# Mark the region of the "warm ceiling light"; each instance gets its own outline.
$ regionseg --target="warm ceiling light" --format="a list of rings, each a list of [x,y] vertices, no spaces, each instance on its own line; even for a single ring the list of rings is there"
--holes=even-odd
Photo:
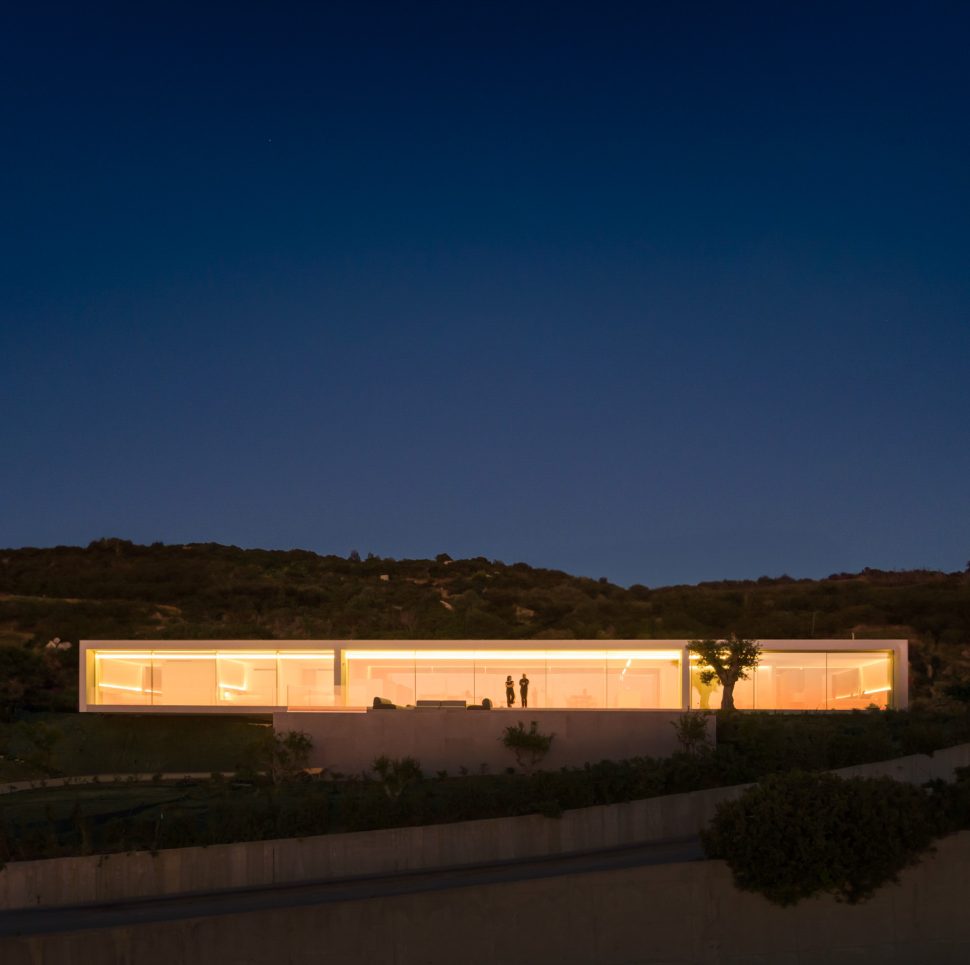
[[[118,651],[100,651],[95,653],[95,659],[126,660],[151,660],[151,651],[140,651],[136,652]]]
[[[279,659],[286,660],[326,659],[332,661],[334,658],[334,650],[323,651],[280,652],[276,653]]]
[[[235,661],[256,660],[277,660],[277,653],[238,651],[223,651],[216,654],[216,658],[220,660],[231,660]]]
[[[682,652],[675,650],[648,650],[626,651],[597,650],[389,650],[346,650],[343,655],[349,660],[406,660],[443,662],[452,661],[476,661],[483,664],[502,661],[513,662],[548,662],[591,661],[602,662],[607,661],[666,660],[675,661],[680,659]]]
[[[344,656],[349,660],[357,660],[361,659],[376,660],[386,659],[399,660],[414,660],[415,656],[414,651],[407,651],[389,650],[387,651],[345,651]]]

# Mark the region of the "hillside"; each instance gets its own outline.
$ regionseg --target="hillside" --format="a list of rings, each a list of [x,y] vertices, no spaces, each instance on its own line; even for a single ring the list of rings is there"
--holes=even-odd
[[[434,560],[349,559],[303,551],[246,550],[214,544],[140,546],[120,539],[103,539],[88,546],[0,550],[0,644],[35,650],[54,637],[76,642],[79,638],[498,638],[521,639],[592,638],[693,638],[734,633],[765,638],[909,637],[913,695],[919,698],[937,698],[955,686],[970,685],[970,573],[864,571],[815,581],[785,577],[656,588],[635,585],[629,589],[556,571],[478,558],[455,561],[443,554]]]

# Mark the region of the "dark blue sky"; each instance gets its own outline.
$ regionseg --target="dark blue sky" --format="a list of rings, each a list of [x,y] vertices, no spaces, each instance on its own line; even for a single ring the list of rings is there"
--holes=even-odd
[[[866,566],[962,568],[970,556],[970,8],[964,3],[345,3],[4,5],[0,25],[0,546],[82,543],[103,536],[404,556],[481,555],[648,585],[767,574],[814,576]]]

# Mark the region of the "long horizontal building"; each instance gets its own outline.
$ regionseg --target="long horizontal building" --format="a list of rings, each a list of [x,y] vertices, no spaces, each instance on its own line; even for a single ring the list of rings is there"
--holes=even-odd
[[[243,713],[360,711],[372,706],[377,698],[400,707],[436,704],[480,706],[486,698],[496,708],[506,707],[506,680],[512,677],[515,709],[521,707],[520,679],[528,678],[528,709],[610,711],[716,709],[720,703],[720,687],[701,684],[698,660],[688,652],[686,640],[307,641],[198,640],[170,641],[81,641],[80,711],[156,713]],[[869,707],[904,708],[908,702],[908,646],[905,640],[763,640],[761,663],[749,680],[738,683],[735,693],[736,707],[772,710],[849,710]]]

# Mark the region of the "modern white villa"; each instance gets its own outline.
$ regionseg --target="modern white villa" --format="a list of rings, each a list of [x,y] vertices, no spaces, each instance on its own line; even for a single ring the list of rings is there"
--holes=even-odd
[[[515,710],[521,707],[520,679],[528,677],[528,709],[610,711],[716,709],[720,702],[720,687],[701,685],[698,659],[687,651],[687,640],[481,640],[271,640],[172,640],[81,641],[79,710],[89,712],[198,713],[360,712],[382,701],[401,707],[441,704],[451,707],[480,706],[486,698],[497,710],[506,707],[506,680],[513,678]],[[906,708],[908,701],[908,645],[906,640],[839,640],[763,640],[760,666],[735,692],[736,707],[769,710],[849,710],[869,707]]]

